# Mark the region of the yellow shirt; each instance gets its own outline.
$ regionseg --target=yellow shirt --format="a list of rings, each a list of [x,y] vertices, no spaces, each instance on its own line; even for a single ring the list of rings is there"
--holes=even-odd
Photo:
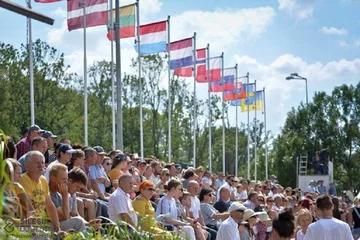
[[[27,174],[28,173],[24,173],[21,177],[19,182],[23,187],[26,192],[30,198],[32,203],[32,205],[37,215],[41,215],[45,213],[45,201],[46,199],[49,195],[49,187],[46,178],[43,176],[41,176],[38,182],[33,181]]]
[[[143,229],[145,230],[152,227],[156,226],[156,222],[154,218],[155,214],[155,211],[150,201],[139,195],[133,200],[132,204],[135,211],[138,212],[141,218]]]
[[[118,169],[115,168],[113,169],[108,173],[108,176],[110,179],[112,183],[114,180],[119,180],[120,176],[122,175],[122,171]]]

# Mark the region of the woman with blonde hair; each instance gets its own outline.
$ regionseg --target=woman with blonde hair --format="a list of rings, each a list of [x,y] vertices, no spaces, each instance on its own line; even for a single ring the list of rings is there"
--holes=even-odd
[[[300,230],[297,231],[296,238],[298,240],[303,240],[305,236],[308,227],[312,222],[312,216],[309,210],[305,208],[302,208],[297,214],[296,223],[299,228],[300,226]]]
[[[160,224],[154,219],[155,211],[150,200],[155,192],[155,187],[153,183],[148,180],[146,180],[139,184],[139,190],[140,194],[134,199],[132,203],[134,210],[138,213],[141,218],[141,224],[142,230],[150,232],[156,235],[158,239],[172,239],[172,235],[168,232],[160,228]]]

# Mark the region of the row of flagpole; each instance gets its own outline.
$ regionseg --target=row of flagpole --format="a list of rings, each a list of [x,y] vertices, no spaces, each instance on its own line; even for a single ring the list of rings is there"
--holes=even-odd
[[[112,113],[112,144],[113,148],[123,149],[122,98],[121,61],[120,48],[120,7],[119,0],[115,0],[115,22],[112,13],[110,15],[110,20],[115,30],[116,73],[116,99],[115,95],[114,62],[114,52],[113,41],[111,41],[111,57]],[[141,57],[140,45],[141,43],[140,35],[139,0],[136,3],[137,34],[136,38],[138,57],[139,97],[140,125],[140,156],[144,158],[144,147],[142,115],[142,108],[143,98],[142,94]],[[84,142],[88,146],[88,120],[87,91],[87,70],[86,37],[87,20],[86,9],[86,0],[83,0],[82,4],[83,10],[84,65]],[[194,79],[193,140],[193,165],[196,166],[197,106],[196,83],[195,79],[197,75],[196,71],[197,67],[196,36],[194,32],[193,41],[193,75]],[[208,111],[209,117],[208,121],[209,141],[209,168],[212,172],[212,121],[211,100],[210,59],[210,45],[207,43],[206,52],[206,64],[208,84]],[[32,40],[31,20],[28,19],[28,37],[29,59],[30,92],[31,118],[31,123],[35,124],[34,103],[34,90]],[[220,55],[221,61],[222,105],[222,169],[225,174],[226,171],[225,133],[224,88],[225,84],[224,79],[224,53]],[[168,161],[171,162],[171,152],[172,148],[171,141],[171,86],[170,47],[167,46],[168,70]],[[249,104],[247,110],[247,142],[247,178],[250,179],[250,161],[251,157],[250,148],[251,144],[250,127],[250,121]],[[265,135],[265,171],[266,179],[268,176],[268,157],[266,119],[265,88],[263,91],[263,107]],[[255,97],[255,123],[254,146],[255,180],[257,180],[257,121],[256,96]],[[238,175],[239,168],[238,163],[239,159],[238,152],[238,106],[236,112],[235,168],[235,174]],[[246,74],[246,101],[248,101],[250,96],[249,77],[249,73]],[[167,17],[167,44],[170,46],[170,16]],[[236,89],[238,86],[238,67],[236,63],[235,68],[235,79]],[[28,0],[28,7],[31,8],[31,0]],[[110,9],[113,9],[113,4],[110,0]],[[255,91],[256,95],[256,79],[254,83]],[[117,111],[117,121],[115,121],[115,114]]]

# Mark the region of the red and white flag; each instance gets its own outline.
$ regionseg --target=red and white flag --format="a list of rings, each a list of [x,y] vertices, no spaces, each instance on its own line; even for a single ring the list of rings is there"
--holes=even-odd
[[[83,2],[86,2],[86,28],[91,27],[104,25],[108,25],[108,0],[67,0],[67,19],[68,27],[69,31],[80,29],[84,27],[84,18],[83,20],[84,13],[84,9],[82,5]]]
[[[221,80],[221,57],[214,57],[216,58],[211,58],[209,61],[210,72],[209,73],[210,78],[210,82],[216,82]],[[207,69],[206,64],[204,64],[204,65],[199,71],[199,67],[198,70],[198,76],[196,79],[196,81],[200,83],[204,83],[208,82]]]
[[[35,0],[35,2],[40,3],[50,3],[62,1],[63,0]]]
[[[206,73],[206,49],[204,48],[202,49],[200,49],[196,50],[196,55],[197,53],[196,60],[197,71],[196,74],[196,79],[199,77],[203,77],[202,74],[203,76],[205,71]],[[193,75],[193,66],[188,66],[190,67],[187,67],[175,69],[174,74],[174,75],[178,76],[187,77],[192,77]]]

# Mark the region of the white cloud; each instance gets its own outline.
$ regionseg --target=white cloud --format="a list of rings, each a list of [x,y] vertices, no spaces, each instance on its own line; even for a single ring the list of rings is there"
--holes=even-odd
[[[279,6],[279,10],[283,11],[290,15],[295,17],[299,20],[303,20],[307,19],[312,18],[315,7],[315,5],[321,0],[278,0]]]
[[[244,69],[244,71],[249,72],[251,82],[257,78],[257,89],[266,88],[266,101],[269,124],[273,132],[278,133],[280,128],[283,124],[286,117],[287,112],[291,110],[291,107],[297,106],[301,101],[305,102],[305,85],[304,81],[286,81],[285,78],[291,73],[297,73],[302,76],[308,78],[309,101],[310,102],[315,91],[325,91],[330,93],[335,86],[342,84],[356,84],[360,73],[360,59],[348,60],[342,59],[325,63],[316,62],[310,63],[299,57],[288,54],[277,57],[271,64],[264,64],[248,56],[235,55],[233,61],[238,63],[239,69]],[[231,113],[231,118],[235,119],[234,113]],[[239,121],[246,121],[245,116]]]
[[[323,28],[319,29],[320,32],[326,35],[347,35],[348,33],[347,29],[343,28],[327,27],[321,27]]]
[[[51,16],[54,16],[62,18],[66,18],[67,16],[67,10],[64,8],[58,7],[58,8],[50,13]]]
[[[339,46],[342,47],[348,47],[350,44],[347,43],[347,41],[339,41]]]
[[[355,41],[355,46],[360,47],[360,38]]]

